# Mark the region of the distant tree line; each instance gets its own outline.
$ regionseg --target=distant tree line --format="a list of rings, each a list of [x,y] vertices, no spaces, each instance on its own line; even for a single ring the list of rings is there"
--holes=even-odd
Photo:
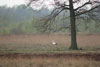
[[[34,11],[30,8],[28,8],[24,5],[19,5],[21,6],[16,6],[12,8],[9,8],[5,6],[0,7],[0,35],[13,34],[29,34],[44,33],[63,33],[70,32],[70,23],[69,18],[65,19],[64,19],[66,16],[64,12],[59,15],[54,22],[56,23],[51,23],[50,25],[45,32],[43,32],[41,31],[45,28],[43,26],[45,23],[38,19],[41,19],[42,16],[47,16],[45,15],[49,14],[49,10],[48,13],[46,9],[43,9],[43,10],[36,12]],[[99,10],[100,12],[100,8],[97,9],[93,11],[88,13],[88,14],[80,16],[81,17],[76,17],[78,18],[76,24],[78,25],[76,25],[77,27],[76,28],[77,32],[83,32],[96,33],[100,33],[100,18],[99,20],[100,15]],[[67,19],[67,24],[66,22]],[[84,23],[85,22],[87,23]]]

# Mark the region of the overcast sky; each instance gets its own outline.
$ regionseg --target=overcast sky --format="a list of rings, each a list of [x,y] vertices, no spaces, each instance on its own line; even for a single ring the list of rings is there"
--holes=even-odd
[[[24,0],[0,0],[0,6],[4,6],[5,5],[9,7],[14,7],[12,6],[20,5],[25,3]]]
[[[49,9],[52,9],[54,6],[50,4],[54,4],[53,1],[54,0],[45,0],[44,4],[42,6],[41,3],[43,0],[38,0],[41,2],[35,3],[33,2],[31,6],[33,8],[38,10],[42,8],[44,6]],[[26,3],[25,0],[5,0],[0,0],[0,6],[2,6],[6,5],[8,7],[12,7],[18,5],[25,4]],[[81,3],[73,5],[76,7],[79,7],[77,6],[81,5],[87,1],[89,0],[81,0]],[[62,2],[64,1],[68,1],[66,0],[57,0]],[[87,5],[87,8],[90,8],[90,5]],[[28,0],[26,0],[26,1],[30,1]],[[99,1],[100,1],[100,0],[97,0]],[[27,3],[28,3],[29,2],[27,2]],[[34,7],[34,5],[35,5],[35,6]]]

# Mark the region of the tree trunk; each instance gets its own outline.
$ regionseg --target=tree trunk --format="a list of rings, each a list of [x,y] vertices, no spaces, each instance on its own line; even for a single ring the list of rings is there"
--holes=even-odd
[[[76,22],[74,9],[73,6],[73,1],[71,0],[69,0],[70,10],[70,17],[71,29],[71,44],[70,49],[73,50],[78,50],[76,38],[76,27],[75,22]]]

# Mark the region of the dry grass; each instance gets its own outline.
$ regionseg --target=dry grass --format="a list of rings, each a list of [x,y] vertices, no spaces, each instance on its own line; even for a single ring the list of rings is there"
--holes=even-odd
[[[0,58],[0,67],[100,67],[100,62],[98,61],[91,60],[87,60],[82,58],[78,59],[72,58],[37,58],[27,59],[23,58],[25,59],[20,58],[14,59],[5,58],[4,60],[4,58]]]
[[[19,44],[36,44],[47,45],[51,44],[51,41],[54,40],[60,45],[66,45],[64,44],[69,45],[70,43],[70,35],[66,34],[67,35],[63,34],[65,35],[57,34],[43,34],[39,35],[12,35],[4,36],[0,36],[0,44],[10,44],[8,43],[12,44],[10,43]],[[100,45],[100,34],[80,34],[78,35],[77,36],[78,44],[82,46],[88,45],[92,46],[90,45],[98,45],[96,46]]]
[[[16,53],[25,53],[23,52],[27,53],[30,53],[40,51],[64,51],[68,50],[68,48],[70,44],[70,35],[68,34],[43,34],[39,35],[12,35],[0,36],[0,53],[10,53],[10,52],[14,53],[18,52]],[[77,36],[78,46],[83,48],[84,50],[99,51],[100,51],[100,34],[78,34]],[[52,40],[54,40],[59,44],[57,45],[56,46],[51,44]]]
[[[38,53],[38,51],[57,51],[59,52],[58,55],[61,51],[61,53],[68,50],[67,48],[66,50],[66,46],[68,48],[70,44],[70,35],[66,34],[63,35],[59,34],[53,34],[47,35],[49,34],[45,34],[41,35],[12,35],[0,36],[0,55],[7,54],[9,55],[11,53],[20,53],[18,54],[26,53],[30,54],[31,53]],[[12,55],[10,56],[14,58],[10,58],[10,57],[6,55],[5,57],[0,57],[0,67],[100,67],[100,61],[98,61],[91,59],[87,59],[91,53],[90,54],[86,53],[89,54],[85,56],[87,56],[87,58],[79,57],[81,58],[76,58],[75,56],[77,56],[76,54],[74,57],[57,57],[59,58],[55,57],[37,57],[27,58],[23,58],[18,55],[19,56],[17,59],[16,55]],[[91,34],[93,35],[87,34],[78,34],[77,38],[78,42],[78,46],[84,48],[86,50],[90,50],[95,51],[97,52],[97,51],[100,52],[100,34]],[[57,45],[56,46],[51,44],[51,41],[54,40],[59,44]],[[100,56],[100,53],[99,55],[98,54],[98,52],[96,56],[90,57],[94,58],[92,57],[98,58],[96,57],[99,56]],[[51,54],[51,53],[52,52],[48,53]],[[94,52],[93,56],[95,54]],[[79,52],[81,52],[80,50]],[[88,51],[84,51],[86,52]],[[70,51],[69,53],[71,53]],[[75,53],[74,51],[73,53]],[[82,56],[84,56],[83,54]],[[29,57],[31,57],[30,55]]]

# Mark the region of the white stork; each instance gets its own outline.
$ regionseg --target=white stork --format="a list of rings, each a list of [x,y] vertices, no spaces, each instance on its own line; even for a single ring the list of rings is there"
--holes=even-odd
[[[53,40],[52,39],[52,44],[55,45],[57,45],[57,43]]]

